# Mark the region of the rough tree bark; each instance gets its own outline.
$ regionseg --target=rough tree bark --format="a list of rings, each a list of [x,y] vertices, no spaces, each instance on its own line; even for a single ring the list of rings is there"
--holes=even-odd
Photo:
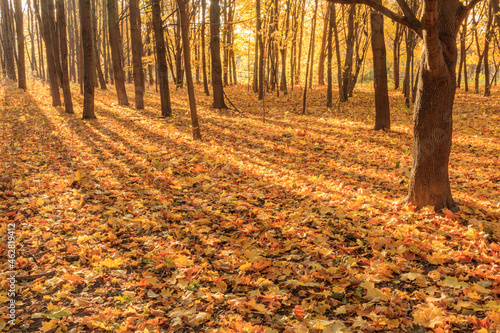
[[[172,115],[168,77],[168,68],[166,60],[166,52],[165,41],[163,31],[163,26],[161,16],[161,0],[151,0],[154,32],[155,36],[157,58],[158,64],[158,80],[160,89],[161,111],[162,116],[167,117]]]

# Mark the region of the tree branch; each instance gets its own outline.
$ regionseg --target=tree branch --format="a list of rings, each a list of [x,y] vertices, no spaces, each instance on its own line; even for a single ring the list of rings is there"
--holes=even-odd
[[[462,22],[468,14],[470,10],[472,10],[481,0],[471,0],[467,5],[463,6],[462,7],[457,16],[457,26],[460,26]]]
[[[373,0],[327,0],[334,3],[343,4],[363,4],[368,6],[378,11],[382,14],[391,19],[401,24],[406,26],[414,31],[422,38],[422,24],[415,16],[413,12],[408,8],[409,12],[412,15],[408,16],[405,12],[403,16],[392,11],[386,7],[380,4]],[[403,0],[397,0],[399,4],[405,1]],[[404,13],[406,9],[401,8]]]
[[[417,19],[415,15],[412,11],[408,5],[405,0],[396,0],[401,10],[406,17],[411,18],[416,20]]]

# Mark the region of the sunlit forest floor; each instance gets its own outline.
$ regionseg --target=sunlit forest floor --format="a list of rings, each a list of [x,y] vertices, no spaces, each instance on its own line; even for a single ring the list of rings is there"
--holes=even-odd
[[[18,295],[15,327],[7,325],[7,275],[2,273],[0,330],[15,332],[244,332],[310,332],[435,331],[486,332],[500,329],[500,89],[493,89],[493,98],[457,91],[450,173],[454,197],[462,209],[456,214],[426,208],[419,211],[399,203],[406,195],[412,158],[412,110],[405,108],[400,91],[390,91],[392,131],[373,132],[374,98],[371,85],[357,86],[354,97],[340,108],[325,109],[326,88],[318,87],[309,93],[308,114],[301,115],[301,91],[298,87],[286,96],[266,95],[264,121],[261,104],[245,85],[225,88],[228,96],[241,112],[210,110],[210,100],[198,85],[196,92],[203,142],[192,141],[186,89],[172,90],[173,118],[160,118],[159,99],[152,86],[147,89],[145,111],[116,105],[113,85],[106,91],[96,90],[96,121],[81,121],[81,97],[76,86],[72,86],[76,115],[65,115],[63,107],[52,108],[48,86],[32,80],[26,93],[5,82],[0,89],[0,227],[2,272],[8,271],[7,224],[15,224],[16,264]],[[133,86],[129,86],[129,99],[133,101]]]

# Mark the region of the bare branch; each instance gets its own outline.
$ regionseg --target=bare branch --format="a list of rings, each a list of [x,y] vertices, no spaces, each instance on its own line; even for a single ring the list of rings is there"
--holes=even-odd
[[[412,16],[408,17],[406,14],[403,16],[392,11],[386,7],[380,4],[373,0],[327,0],[334,3],[343,4],[363,4],[368,6],[378,11],[382,14],[395,21],[401,24],[406,26],[414,31],[422,38],[422,24],[415,16],[410,10]],[[400,0],[397,2],[405,2]]]
[[[462,22],[468,14],[470,10],[472,10],[481,0],[471,0],[467,5],[463,6],[462,7],[457,16],[457,26],[460,26]]]
[[[396,0],[400,8],[404,15],[405,16],[409,18],[414,18],[415,20],[417,19],[415,15],[412,11],[408,5],[405,0]]]

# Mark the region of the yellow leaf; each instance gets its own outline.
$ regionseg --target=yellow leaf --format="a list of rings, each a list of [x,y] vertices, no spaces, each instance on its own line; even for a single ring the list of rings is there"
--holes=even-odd
[[[435,252],[437,253],[435,253],[431,255],[427,255],[426,257],[429,263],[436,265],[440,265],[446,263],[448,260],[448,256],[444,254]]]
[[[248,270],[252,265],[252,263],[248,262],[246,262],[246,263],[240,266],[239,269],[239,270],[244,271]]]
[[[167,131],[167,133],[171,134],[176,132],[176,131],[175,127],[171,124],[169,125],[168,125],[166,129]]]
[[[324,330],[325,329],[325,325],[320,321],[316,323],[313,328],[316,329],[320,330]]]
[[[193,265],[194,264],[193,260],[190,259],[186,256],[182,255],[178,255],[174,260],[177,265],[182,266],[188,267]]]
[[[380,298],[386,300],[390,299],[390,295],[388,295],[383,292],[379,289],[374,286],[374,283],[366,281],[362,283],[359,285],[367,290],[367,296],[374,298]]]
[[[123,261],[121,258],[113,259],[109,258],[107,258],[101,262],[101,265],[111,269],[116,268],[120,268],[122,265]]]
[[[244,304],[249,308],[254,310],[260,313],[267,313],[267,308],[264,304],[256,303],[255,298],[253,298],[249,301]]]
[[[414,321],[417,324],[423,326],[428,327],[433,329],[437,324],[443,323],[444,318],[443,313],[441,309],[432,305],[426,307],[422,307],[418,309],[413,313]]]
[[[84,170],[78,170],[75,175],[74,180],[77,181],[81,181],[85,176],[84,172],[82,171]]]
[[[42,326],[41,330],[44,332],[46,332],[56,328],[57,326],[56,320],[52,320],[48,322],[42,322]]]

